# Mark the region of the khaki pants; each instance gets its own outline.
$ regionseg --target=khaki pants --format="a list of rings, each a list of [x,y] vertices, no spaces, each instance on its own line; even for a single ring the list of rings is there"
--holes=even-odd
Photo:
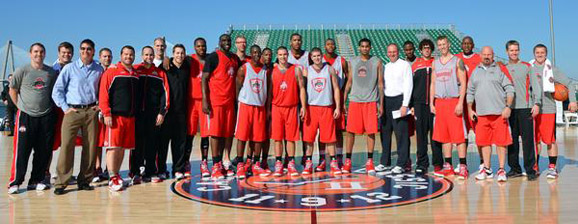
[[[98,110],[96,106],[86,109],[77,109],[77,112],[73,112],[64,115],[61,132],[61,147],[57,167],[57,178],[55,184],[56,188],[66,187],[72,175],[74,162],[75,140],[79,129],[81,130],[83,142],[81,156],[80,171],[77,178],[77,184],[91,183],[95,167],[96,152],[98,131]]]

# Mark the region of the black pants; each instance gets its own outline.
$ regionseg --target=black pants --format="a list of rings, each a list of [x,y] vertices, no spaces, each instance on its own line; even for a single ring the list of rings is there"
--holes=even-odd
[[[161,127],[156,125],[156,121],[158,113],[158,109],[153,111],[145,111],[136,116],[136,138],[135,149],[131,151],[130,158],[130,173],[134,175],[140,174],[140,167],[145,167],[145,175],[149,176],[157,173],[157,155],[158,157],[161,138]],[[166,153],[165,155],[165,162],[166,160]]]
[[[399,96],[391,97],[385,97],[384,110],[384,116],[382,116],[381,125],[381,131],[380,131],[382,147],[381,164],[387,166],[391,166],[391,156],[392,134],[395,132],[398,157],[396,166],[404,167],[408,161],[410,143],[408,125],[408,116],[401,117],[393,120],[392,112],[397,110],[401,107],[403,99],[402,95]]]
[[[531,109],[513,109],[509,120],[511,131],[513,143],[508,147],[508,164],[512,170],[520,172],[522,171],[519,162],[519,136],[522,136],[524,167],[525,171],[529,174],[535,173],[535,170],[533,168],[535,163],[534,132],[534,124],[533,119],[531,113]]]
[[[185,170],[186,161],[189,159],[185,158],[186,148],[187,117],[185,112],[178,112],[170,111],[166,116],[162,126],[161,143],[157,164],[158,173],[163,173],[167,171],[166,163],[169,143],[171,147],[172,163],[172,172],[184,172]]]
[[[32,162],[32,171],[29,184],[41,183],[44,180],[45,172],[51,158],[52,148],[54,141],[54,137],[56,121],[56,115],[54,111],[52,111],[45,115],[40,117],[33,117],[22,111],[18,111],[16,118],[16,124],[17,130],[14,137],[14,157],[15,164],[13,164],[9,186],[20,185],[23,183],[26,174],[29,158],[34,149],[34,156]]]
[[[433,121],[435,115],[431,113],[430,107],[424,103],[416,103],[414,106],[414,111],[416,118],[416,127],[417,153],[417,167],[427,170],[429,166],[428,149],[428,138],[432,140],[430,142],[432,151],[432,165],[441,167],[443,164],[443,155],[441,145],[442,144],[432,139],[433,131]]]
[[[17,109],[15,105],[11,104],[11,100],[8,105],[6,107],[6,112],[7,124],[10,131],[9,135],[13,135],[15,131],[14,129],[15,123],[15,116]]]
[[[189,159],[190,161],[190,156],[192,153],[194,138],[194,136],[187,135],[185,150],[185,158],[188,165]],[[201,140],[200,144],[201,152],[201,157],[203,157],[203,151],[205,154],[204,156],[208,156],[209,142],[209,137],[202,137]]]

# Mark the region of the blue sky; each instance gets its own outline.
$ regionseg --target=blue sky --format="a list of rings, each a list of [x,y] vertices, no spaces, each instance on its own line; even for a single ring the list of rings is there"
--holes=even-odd
[[[155,36],[166,36],[170,43],[184,43],[192,52],[192,42],[195,37],[202,36],[208,40],[209,50],[216,46],[218,36],[227,30],[230,24],[370,24],[375,23],[384,24],[447,23],[456,25],[459,31],[474,37],[477,47],[485,45],[493,46],[499,56],[506,57],[504,47],[505,42],[511,39],[519,40],[522,48],[522,59],[527,60],[532,59],[531,48],[537,43],[544,43],[550,46],[548,11],[548,0],[507,1],[388,1],[282,1],[246,1],[106,1],[17,1],[9,0],[2,4],[3,8],[0,18],[0,47],[10,38],[16,45],[26,50],[32,42],[43,42],[47,47],[47,63],[52,63],[56,58],[56,47],[60,41],[71,41],[78,49],[78,43],[85,38],[91,38],[96,42],[97,48],[106,47],[113,49],[116,63],[118,56],[118,51],[125,43],[139,48],[145,45],[151,45]],[[568,1],[554,0],[557,65],[571,77],[578,78],[577,55],[578,47],[572,39],[577,37],[575,12],[578,7],[578,1]]]

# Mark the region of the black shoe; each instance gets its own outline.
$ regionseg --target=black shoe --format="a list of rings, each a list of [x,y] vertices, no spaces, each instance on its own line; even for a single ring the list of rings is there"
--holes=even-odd
[[[78,187],[79,192],[81,190],[91,191],[94,190],[94,187],[91,186],[87,183],[82,183],[84,184],[79,184]]]
[[[514,178],[523,176],[522,173],[523,172],[512,170],[511,170],[505,175],[509,178]]]
[[[527,174],[527,180],[530,181],[534,181],[538,179],[538,176],[534,173],[530,174]]]
[[[65,190],[65,188],[61,187],[63,188],[55,188],[54,193],[56,195],[62,195],[66,193]]]
[[[427,172],[427,170],[420,167],[417,167],[415,170],[416,177],[417,176],[424,176]]]

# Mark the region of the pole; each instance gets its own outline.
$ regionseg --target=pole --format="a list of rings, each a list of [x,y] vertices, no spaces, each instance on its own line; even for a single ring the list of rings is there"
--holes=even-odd
[[[549,0],[549,9],[550,25],[551,51],[552,52],[551,56],[553,65],[556,65],[555,52],[555,39],[553,23],[553,5],[552,0]]]

